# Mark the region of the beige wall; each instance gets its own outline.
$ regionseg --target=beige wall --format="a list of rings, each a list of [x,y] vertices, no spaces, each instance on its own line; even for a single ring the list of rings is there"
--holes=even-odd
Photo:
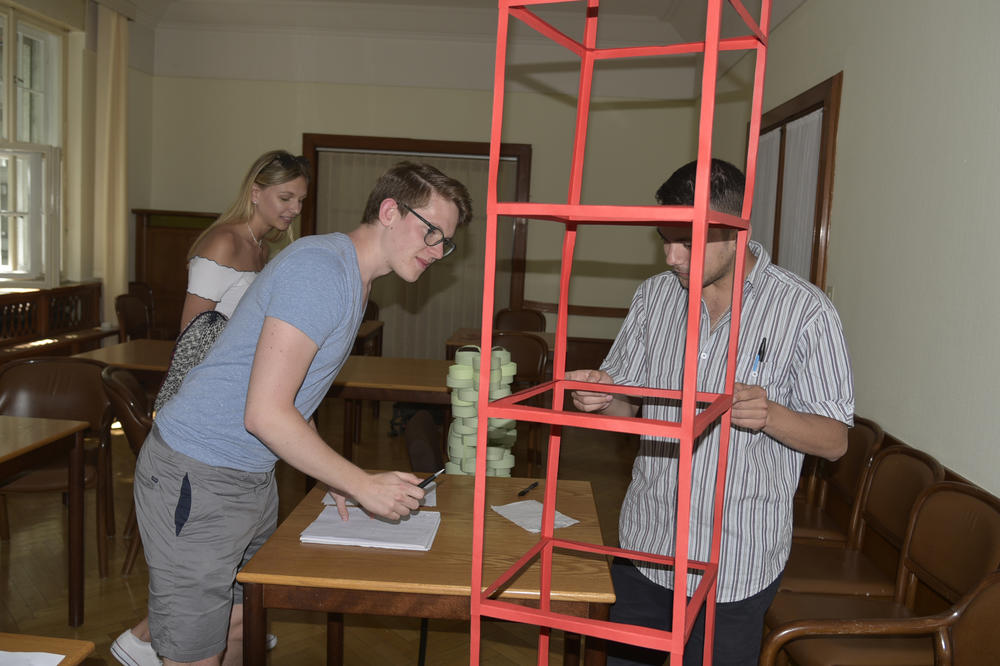
[[[129,90],[138,96],[137,106],[152,107],[148,198],[133,186],[131,206],[200,211],[219,211],[230,201],[248,164],[263,151],[277,146],[299,151],[303,132],[379,135],[432,139],[488,141],[492,94],[486,91],[196,78],[152,77],[152,103],[143,100],[144,89]],[[694,127],[690,104],[606,101],[596,104],[591,123],[584,201],[610,203],[653,203],[652,195],[669,166],[691,155],[691,130],[677,131],[677,126]],[[592,227],[579,233],[580,262],[575,262],[573,303],[626,307],[639,280],[662,269],[662,255],[648,230]],[[560,95],[508,94],[504,140],[533,145],[531,200],[564,202],[567,196],[569,161],[575,107]],[[529,232],[527,298],[556,300],[562,227],[553,223],[533,222]],[[613,337],[619,320],[583,319],[571,323],[573,335]],[[133,157],[143,160],[146,153],[135,149],[135,132],[130,137]]]
[[[889,432],[939,458],[947,466],[993,492],[1000,492],[1000,449],[993,414],[1000,359],[992,333],[1000,326],[995,267],[1000,231],[997,216],[1000,205],[1000,134],[997,123],[1000,89],[996,84],[999,56],[994,33],[1000,22],[1000,3],[985,0],[944,3],[927,0],[882,0],[878,2],[809,0],[772,35],[766,90],[767,109],[842,70],[844,75],[832,213],[828,279],[844,324],[854,364],[858,413],[878,420]]]

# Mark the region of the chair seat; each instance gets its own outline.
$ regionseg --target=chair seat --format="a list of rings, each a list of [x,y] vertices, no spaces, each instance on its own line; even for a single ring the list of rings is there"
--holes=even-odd
[[[935,660],[932,637],[928,636],[915,638],[899,637],[861,637],[811,638],[807,640],[793,641],[786,646],[786,651],[798,666],[827,666],[834,663],[840,666],[934,666]]]
[[[844,545],[847,540],[847,534],[845,528],[835,522],[828,514],[818,507],[795,501],[793,519],[793,539],[808,539],[819,540],[834,545]]]
[[[7,483],[0,486],[0,494],[47,492],[65,491],[68,487],[69,475],[67,465],[62,465],[36,469],[19,476]],[[84,465],[84,483],[86,487],[92,487],[96,482],[97,470],[95,465]]]
[[[866,597],[784,592],[780,590],[765,616],[765,624],[771,629],[784,624],[800,620],[815,619],[869,618],[906,618],[914,616],[911,610],[889,598],[885,599]]]
[[[779,589],[786,592],[869,596],[888,598],[894,595],[895,580],[875,566],[869,558],[859,551],[843,548],[833,548],[828,545],[808,543],[793,543]]]

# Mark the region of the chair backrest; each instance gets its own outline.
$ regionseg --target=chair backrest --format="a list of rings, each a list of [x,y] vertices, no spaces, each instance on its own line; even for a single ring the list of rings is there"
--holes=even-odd
[[[119,326],[119,341],[124,342],[128,340],[146,338],[150,337],[150,328],[151,324],[146,306],[140,297],[130,294],[122,294],[115,297],[115,308]]]
[[[152,324],[155,318],[154,311],[155,309],[153,292],[151,286],[145,282],[135,281],[128,282],[128,294],[139,297],[143,302],[147,310],[150,323]]]
[[[93,360],[53,356],[13,360],[0,367],[0,414],[29,417],[56,418],[86,421],[90,424],[87,434],[99,437],[104,445],[110,443],[111,407],[100,376],[105,364]]]
[[[860,485],[871,458],[881,448],[884,437],[884,431],[876,422],[855,415],[854,426],[848,430],[848,448],[844,455],[835,462],[823,461],[822,466],[823,483],[820,492],[819,506],[823,506],[830,491],[841,501],[849,506],[855,499]]]
[[[913,608],[918,582],[923,583],[951,605],[973,590],[986,575],[1000,567],[1000,499],[971,484],[948,481],[934,484],[923,491],[914,504],[903,549],[901,553],[896,593],[898,601]]]
[[[375,321],[379,319],[380,309],[378,305],[375,301],[369,299],[367,303],[365,311],[363,315],[363,321]]]
[[[407,422],[404,435],[412,471],[422,473],[432,473],[444,468],[441,435],[430,411],[421,409],[417,411]]]
[[[540,311],[529,309],[517,309],[503,308],[495,313],[493,326],[495,330],[518,331],[545,331],[546,327],[545,315]]]
[[[944,478],[944,469],[933,457],[921,451],[905,446],[890,446],[879,451],[871,461],[871,468],[865,476],[855,508],[856,515],[851,517],[851,525],[856,527],[849,540],[849,547],[861,548],[867,528],[875,531],[895,548],[901,550],[909,522],[911,510],[917,498],[924,489]]]
[[[527,332],[517,331],[496,331],[493,335],[493,344],[507,349],[511,355],[511,359],[517,366],[515,382],[520,388],[540,383],[546,379],[545,371],[548,358],[548,346],[544,338]]]
[[[153,424],[149,402],[145,391],[140,383],[128,369],[108,365],[100,373],[113,413],[122,426],[125,436],[134,454],[137,455]]]
[[[1000,664],[1000,642],[997,638],[997,619],[1000,615],[1000,571],[992,573],[983,579],[974,591],[959,604],[952,615],[953,620],[949,627],[950,640],[936,640],[935,644],[938,651],[938,663],[944,666],[957,666],[965,664]]]

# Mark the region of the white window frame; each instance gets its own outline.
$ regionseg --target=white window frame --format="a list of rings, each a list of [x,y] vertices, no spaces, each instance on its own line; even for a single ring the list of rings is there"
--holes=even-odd
[[[3,82],[0,96],[3,100],[3,122],[0,152],[31,160],[31,196],[25,228],[28,232],[27,244],[10,250],[20,252],[21,263],[15,271],[0,265],[0,287],[24,287],[47,288],[58,286],[61,278],[62,194],[61,190],[62,166],[61,138],[63,105],[62,98],[65,79],[64,62],[66,43],[64,31],[0,3],[0,13],[3,17]],[[18,123],[23,115],[19,103],[19,98],[26,101],[31,93],[19,85],[18,80],[21,45],[21,32],[55,47],[45,49],[45,103],[42,134],[38,139],[47,143],[13,141],[18,134]],[[12,211],[17,198],[12,190],[8,199]]]

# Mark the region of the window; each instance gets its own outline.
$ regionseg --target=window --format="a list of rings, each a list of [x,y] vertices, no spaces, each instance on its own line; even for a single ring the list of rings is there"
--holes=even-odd
[[[62,34],[0,5],[0,282],[9,286],[55,286],[59,283],[61,101],[62,81]]]

